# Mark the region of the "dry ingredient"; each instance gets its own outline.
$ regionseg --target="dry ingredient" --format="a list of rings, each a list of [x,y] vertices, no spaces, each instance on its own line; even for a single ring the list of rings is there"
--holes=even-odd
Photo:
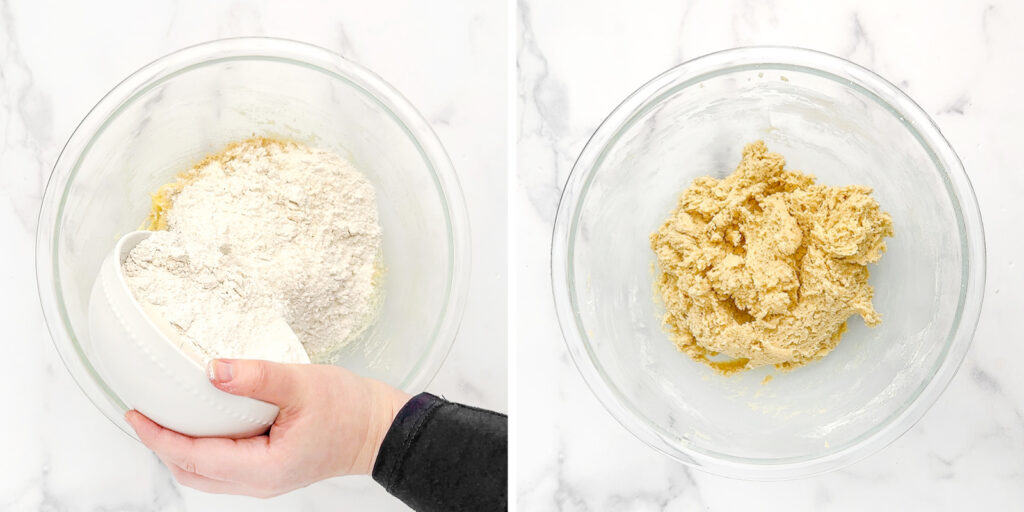
[[[123,264],[124,274],[134,295],[158,325],[165,322],[171,326],[170,333],[186,353],[192,355],[204,366],[214,357],[264,359],[290,363],[309,363],[309,359],[301,344],[274,308],[271,299],[233,263],[233,256],[180,238],[178,233],[159,230],[137,244],[129,253]]]
[[[783,156],[769,152],[762,140],[746,145],[741,162],[732,174],[722,180],[706,177],[699,178],[681,194],[677,206],[660,229],[649,237],[658,262],[657,288],[666,307],[664,325],[680,350],[726,374],[770,364],[785,371],[821,358],[837,345],[851,315],[859,314],[870,327],[880,324],[881,318],[872,305],[873,288],[868,283],[868,263],[878,262],[886,248],[884,239],[893,235],[892,220],[871,196],[871,188],[857,185],[835,187],[816,184],[813,176],[785,168]],[[720,354],[733,358],[725,361],[709,359]]]
[[[154,287],[132,286],[136,297],[152,306],[184,335],[195,334],[194,341],[206,353],[216,357],[244,346],[232,341],[253,328],[248,323],[272,313],[288,324],[313,362],[325,362],[342,346],[361,333],[372,322],[379,299],[377,285],[382,238],[373,186],[365,176],[338,155],[296,143],[257,138],[229,145],[224,151],[211,156],[157,191],[145,229],[170,231],[178,240],[160,248],[170,258],[153,260],[150,264],[179,266],[164,269],[186,274],[183,278],[164,283],[177,286],[175,292],[153,292]],[[199,305],[209,304],[211,294],[228,314],[214,314]],[[193,285],[206,283],[208,290],[201,292]],[[160,236],[152,243],[169,242]],[[233,290],[238,298],[227,299]],[[199,331],[197,326],[211,324]]]

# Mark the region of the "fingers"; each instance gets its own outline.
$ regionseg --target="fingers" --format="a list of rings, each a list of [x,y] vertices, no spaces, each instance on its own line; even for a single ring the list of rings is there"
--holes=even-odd
[[[243,487],[238,484],[216,480],[192,473],[172,464],[163,461],[171,472],[177,482],[181,485],[209,493],[222,494],[245,494]]]
[[[198,490],[206,493],[240,495],[262,498],[268,498],[280,495],[287,491],[256,488],[245,484],[221,481],[209,478],[189,472],[166,461],[162,461],[171,472],[176,482],[180,485]]]
[[[152,450],[167,464],[179,467],[186,472],[221,481],[256,483],[261,482],[264,476],[261,471],[269,461],[267,437],[261,436],[238,440],[219,438],[192,438],[162,427],[140,413],[133,410],[126,413],[126,419],[135,430],[143,444]]]
[[[256,488],[242,483],[222,481],[189,472],[165,460],[161,459],[179,485],[192,488],[206,493],[221,494],[242,495],[260,498],[268,498],[282,494],[282,491]]]
[[[294,366],[259,360],[231,359],[218,359],[211,362],[209,372],[211,381],[217,388],[232,394],[249,397],[275,404],[282,408],[294,404],[299,397],[298,376]]]

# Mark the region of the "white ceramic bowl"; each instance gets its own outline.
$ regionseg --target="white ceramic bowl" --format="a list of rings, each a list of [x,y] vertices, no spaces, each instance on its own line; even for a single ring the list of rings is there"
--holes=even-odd
[[[49,331],[66,367],[96,406],[128,434],[133,433],[123,419],[131,392],[96,372],[96,353],[87,326],[89,294],[104,259],[121,236],[138,228],[150,208],[149,194],[209,153],[220,151],[228,143],[256,135],[293,139],[340,154],[351,161],[375,186],[383,234],[383,300],[376,323],[334,355],[329,361],[411,392],[421,391],[440,367],[456,335],[470,279],[468,220],[458,180],[441,143],[421,115],[399,93],[373,73],[326,50],[297,42],[264,38],[238,38],[211,42],[181,50],[147,65],[120,83],[92,109],[69,139],[54,168],[43,197],[36,242],[36,268],[41,302]]]
[[[151,232],[137,231],[122,238],[102,263],[89,300],[89,334],[95,354],[94,360],[100,373],[126,403],[163,426],[184,434],[196,437],[208,436],[242,438],[260,434],[271,425],[280,409],[275,405],[249,398],[232,395],[217,389],[208,381],[205,370],[198,361],[199,355],[172,341],[178,339],[168,323],[162,326],[145,311],[133,297],[124,276],[122,265],[132,248],[147,237]]]

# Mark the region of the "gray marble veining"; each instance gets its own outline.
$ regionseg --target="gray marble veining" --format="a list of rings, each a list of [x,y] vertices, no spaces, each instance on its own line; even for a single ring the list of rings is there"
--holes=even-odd
[[[1024,47],[1013,21],[1024,15],[1024,5],[1009,1],[934,4],[922,1],[891,3],[749,2],[740,0],[644,3],[642,10],[611,1],[555,2],[520,0],[518,24],[518,185],[511,208],[517,213],[518,327],[517,412],[531,420],[520,420],[517,499],[521,510],[919,510],[1012,509],[1024,502],[1024,376],[1015,366],[1024,353],[1016,327],[1024,300],[1024,274],[1016,264],[1024,247],[1018,220],[1024,215],[1024,179],[1017,171],[1019,138],[1024,134],[1024,104],[1015,99]],[[917,425],[886,449],[842,470],[805,480],[770,483],[736,481],[686,469],[643,445],[612,419],[586,387],[568,359],[556,321],[548,304],[536,305],[537,296],[550,296],[548,245],[559,190],[581,148],[601,120],[626,95],[657,74],[688,59],[726,48],[758,44],[803,46],[835,54],[872,69],[905,90],[931,114],[959,154],[975,187],[986,227],[988,274],[985,302],[972,350],[946,392]]]
[[[506,7],[497,3],[439,6],[410,2],[406,6],[378,3],[322,1],[215,3],[187,0],[139,3],[123,0],[95,4],[20,1],[0,2],[0,237],[0,320],[5,330],[4,356],[0,362],[0,388],[7,413],[0,427],[0,510],[132,510],[149,511],[208,510],[406,510],[368,478],[336,478],[272,500],[210,495],[179,487],[155,457],[103,417],[76,386],[54,350],[38,305],[34,271],[35,228],[42,190],[63,143],[88,110],[119,80],[154,59],[182,47],[225,36],[264,35],[302,40],[331,49],[375,71],[402,92],[430,120],[456,165],[471,213],[474,261],[469,303],[455,347],[429,389],[451,399],[506,411],[506,361],[492,356],[505,351],[505,233],[481,228],[505,224],[505,134],[507,119],[503,100],[494,105],[494,91],[505,91],[506,39],[480,36],[499,33],[507,26]]]

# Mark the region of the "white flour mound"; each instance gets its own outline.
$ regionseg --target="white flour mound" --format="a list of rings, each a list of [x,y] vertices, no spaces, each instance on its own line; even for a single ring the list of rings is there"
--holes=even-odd
[[[229,329],[244,333],[270,309],[285,320],[314,362],[322,362],[370,325],[377,301],[376,278],[382,241],[373,186],[351,163],[334,154],[299,144],[256,139],[234,145],[205,162],[187,177],[185,186],[172,197],[172,206],[166,215],[168,231],[177,236],[187,254],[202,264],[188,266],[192,283],[220,283],[212,287],[221,292],[237,285],[241,296],[228,309],[238,307],[239,313],[222,317],[212,316],[208,321],[221,323],[194,340],[210,354],[232,349],[227,338],[207,335]],[[129,282],[139,300],[151,303],[166,319],[190,317],[193,323],[206,313],[195,305],[203,303],[192,287],[180,290],[188,299],[158,303],[152,287],[136,287]],[[215,281],[197,276],[216,275]]]
[[[177,234],[169,231],[157,231],[131,249],[123,265],[125,276],[136,297],[141,297],[144,310],[160,325],[170,324],[171,328],[169,335],[188,354],[205,366],[212,358],[246,358],[265,359],[289,363],[308,363],[309,359],[301,344],[276,311],[268,296],[233,264],[230,256],[195,243],[181,240]]]

